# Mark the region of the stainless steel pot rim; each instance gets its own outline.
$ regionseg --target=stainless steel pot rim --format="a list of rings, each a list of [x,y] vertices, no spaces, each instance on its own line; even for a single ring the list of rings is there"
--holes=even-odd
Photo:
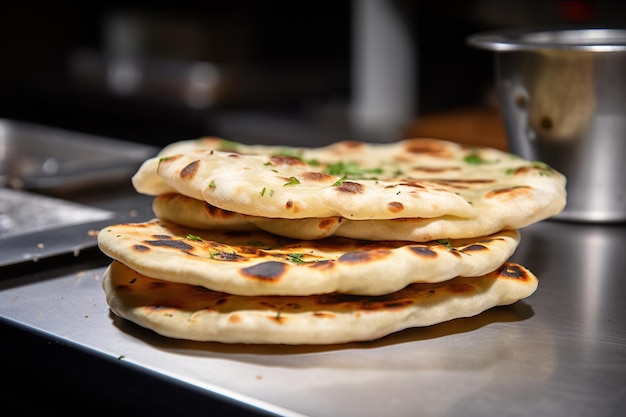
[[[620,28],[541,28],[531,29],[499,30],[482,32],[469,36],[467,40],[470,45],[479,48],[495,51],[529,51],[552,50],[564,50],[598,52],[626,52],[626,29]]]

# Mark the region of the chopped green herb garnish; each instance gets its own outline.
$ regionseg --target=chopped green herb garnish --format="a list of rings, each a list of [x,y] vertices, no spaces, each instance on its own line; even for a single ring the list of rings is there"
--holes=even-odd
[[[303,258],[304,255],[301,253],[296,253],[292,254],[288,254],[287,256],[287,260],[294,263],[303,263],[305,262]]]
[[[278,151],[274,156],[281,156],[292,157],[296,158],[301,159],[300,155],[295,149],[283,148]]]
[[[468,155],[467,155],[463,158],[466,163],[473,164],[481,164],[488,163],[488,161],[482,158],[482,157],[477,154],[470,154]]]
[[[450,239],[437,239],[436,242],[447,247],[449,249],[454,249],[454,246],[451,244]]]
[[[240,143],[223,139],[221,139],[219,146],[220,150],[236,150],[240,145]]]
[[[209,188],[213,189],[216,188],[216,184],[214,180],[212,180],[209,185]]]
[[[275,191],[272,189],[270,189],[269,194],[270,198],[271,197],[273,196]]]
[[[266,191],[266,187],[263,187],[261,191],[260,190],[260,195],[263,196],[264,196]]]
[[[509,168],[506,170],[506,174],[509,175],[514,175],[517,169],[515,168]]]
[[[353,162],[348,162],[340,161],[333,164],[328,164],[324,171],[324,172],[328,174],[345,176],[346,178],[357,179],[377,179],[375,178],[368,178],[368,174],[383,174],[383,168],[361,168],[357,163]]]
[[[341,186],[346,180],[348,178],[344,175],[334,183],[333,182],[332,186]]]
[[[289,181],[286,183],[282,185],[284,186],[294,186],[300,184],[300,181],[294,176],[290,177],[289,176]]]
[[[171,158],[169,157],[165,156],[167,157],[161,157],[158,162],[157,168],[157,172],[160,167],[161,163]]]
[[[198,236],[191,234],[189,234],[185,237],[188,239],[196,241],[202,241],[202,238]]]

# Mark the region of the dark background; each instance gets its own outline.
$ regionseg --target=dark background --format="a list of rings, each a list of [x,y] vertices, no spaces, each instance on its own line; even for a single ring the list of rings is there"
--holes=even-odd
[[[203,135],[221,135],[233,140],[244,140],[247,132],[256,132],[267,137],[301,133],[307,130],[321,135],[331,131],[345,136],[345,112],[352,93],[350,83],[352,66],[351,47],[353,1],[318,1],[314,2],[233,0],[225,1],[94,1],[82,2],[26,0],[18,2],[3,2],[0,14],[0,118],[28,121],[156,145]],[[418,104],[416,116],[476,105],[488,105],[493,76],[492,57],[487,51],[473,49],[466,44],[467,35],[484,30],[560,24],[622,25],[626,19],[625,7],[613,0],[533,0],[519,1],[475,0],[403,1],[393,1],[405,10],[419,62],[415,95]],[[167,73],[162,84],[131,92],[113,91],[107,86],[103,68],[111,48],[107,35],[115,16],[130,16],[149,25],[149,39],[142,44],[142,57],[166,63],[210,62],[233,79],[212,103],[194,107],[183,102],[177,94],[181,81],[175,71]],[[80,56],[92,59],[92,67],[79,60]],[[100,68],[93,65],[93,59],[102,59]]]

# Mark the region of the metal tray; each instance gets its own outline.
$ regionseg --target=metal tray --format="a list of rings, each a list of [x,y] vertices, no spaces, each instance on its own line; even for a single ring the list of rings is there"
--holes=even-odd
[[[133,192],[130,179],[142,162],[157,153],[159,148],[23,122],[0,119],[0,267],[7,266],[69,253],[79,254],[82,250],[96,246],[95,231],[107,224],[131,219],[130,210],[118,201],[128,200],[128,194]],[[143,214],[148,204],[134,195],[131,201],[135,215]],[[147,210],[145,217],[152,214]]]
[[[105,183],[109,183],[128,179],[144,160],[154,155],[158,148],[125,141],[12,120],[0,119],[0,184],[13,188],[40,191],[56,191],[73,189]]]

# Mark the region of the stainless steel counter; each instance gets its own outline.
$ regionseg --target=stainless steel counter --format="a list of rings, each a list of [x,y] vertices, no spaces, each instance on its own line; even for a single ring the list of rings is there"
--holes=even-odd
[[[135,391],[157,381],[178,390],[178,397],[152,396],[154,403],[176,405],[182,396],[193,397],[202,408],[202,399],[241,407],[251,413],[297,416],[512,416],[626,416],[626,225],[590,225],[545,221],[522,230],[522,243],[512,258],[533,270],[541,280],[536,294],[511,306],[495,308],[475,317],[456,320],[431,327],[406,330],[374,342],[315,347],[305,346],[254,346],[199,343],[166,339],[111,315],[107,307],[101,287],[101,278],[107,259],[99,257],[71,262],[0,280],[0,325],[16,340],[1,339],[4,345],[24,343],[31,356],[45,357],[63,350],[73,369],[89,369],[98,361],[103,371],[88,378],[95,387],[106,386],[106,399],[127,386],[106,372],[133,371]]]

